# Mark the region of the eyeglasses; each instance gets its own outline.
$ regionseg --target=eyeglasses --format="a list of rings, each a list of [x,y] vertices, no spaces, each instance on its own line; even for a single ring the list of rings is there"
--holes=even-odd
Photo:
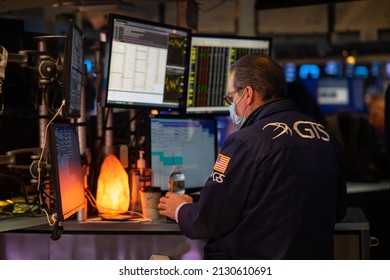
[[[243,89],[241,88],[238,89],[230,92],[227,92],[227,93],[224,97],[225,102],[229,105],[231,105],[235,102],[234,101],[232,97],[232,95],[236,92],[238,92]]]

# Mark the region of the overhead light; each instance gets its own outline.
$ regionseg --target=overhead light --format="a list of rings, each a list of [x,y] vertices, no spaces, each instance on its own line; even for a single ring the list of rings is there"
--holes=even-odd
[[[346,58],[346,63],[353,65],[356,64],[356,57],[352,55],[348,56]]]

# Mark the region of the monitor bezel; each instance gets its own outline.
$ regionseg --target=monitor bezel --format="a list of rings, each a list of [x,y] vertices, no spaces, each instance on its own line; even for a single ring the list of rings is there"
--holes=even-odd
[[[74,97],[70,92],[72,89],[71,83],[73,82],[72,74],[73,48],[73,36],[75,32],[82,38],[81,60],[84,65],[84,34],[82,31],[72,19],[68,19],[68,25],[67,33],[65,41],[64,56],[62,70],[62,99],[66,102],[62,110],[61,115],[64,119],[76,119],[80,117],[82,108],[81,107],[82,84],[83,76],[83,65],[81,66],[80,81],[81,81],[79,91],[81,92],[78,96],[77,104],[80,104],[80,107],[75,110],[71,108],[70,104],[75,101],[71,99]]]
[[[192,54],[193,39],[199,38],[214,39],[228,40],[235,41],[233,40],[242,41],[256,41],[268,43],[268,51],[267,55],[271,56],[272,44],[273,41],[271,37],[261,36],[252,36],[234,35],[222,34],[200,33],[193,33],[191,40],[191,52]],[[207,107],[200,107],[201,109],[192,110],[189,104],[190,88],[190,82],[188,82],[187,97],[186,99],[185,114],[191,117],[194,116],[204,117],[209,115],[218,116],[225,116],[229,115],[229,107],[226,103],[226,106],[210,106],[208,110]],[[228,77],[228,73],[226,73],[226,87],[227,85]],[[188,80],[193,78],[189,75]],[[190,71],[191,73],[191,65],[189,65]]]
[[[114,14],[108,14],[108,26],[106,35],[105,60],[103,73],[102,88],[100,100],[103,107],[112,108],[139,109],[158,110],[162,112],[178,112],[182,113],[185,112],[185,108],[187,96],[189,70],[190,50],[192,30],[184,27],[150,21],[129,16]],[[150,25],[152,27],[172,29],[187,33],[187,40],[184,75],[183,84],[183,92],[177,103],[145,103],[135,102],[132,104],[113,103],[108,100],[108,94],[109,76],[111,65],[111,51],[112,49],[114,21],[115,19],[123,20],[140,24]]]

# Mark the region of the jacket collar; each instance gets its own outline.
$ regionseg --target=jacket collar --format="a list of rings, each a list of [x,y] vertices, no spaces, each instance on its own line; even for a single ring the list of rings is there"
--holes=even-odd
[[[283,98],[274,100],[268,102],[254,110],[247,118],[241,128],[249,126],[256,122],[256,121],[261,119],[267,116],[283,111],[287,111],[298,110],[297,106],[289,99],[287,98]]]

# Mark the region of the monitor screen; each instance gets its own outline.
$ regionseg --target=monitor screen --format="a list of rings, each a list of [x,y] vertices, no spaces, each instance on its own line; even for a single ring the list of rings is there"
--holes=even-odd
[[[76,125],[72,124],[51,124],[49,128],[49,151],[51,167],[49,173],[50,173],[56,200],[56,209],[58,216],[58,220],[61,222],[69,217],[84,207],[85,198],[84,193],[84,183],[82,171],[80,150]]]
[[[81,96],[84,61],[84,35],[73,20],[69,20],[65,44],[62,77],[62,97],[65,101],[65,105],[62,111],[62,118],[79,118],[81,109]]]
[[[223,98],[227,91],[228,77],[228,73],[230,65],[242,56],[253,53],[265,53],[270,55],[271,41],[270,39],[251,37],[225,36],[221,36],[193,34],[191,41],[191,49],[190,68],[188,88],[186,110],[186,114],[228,114],[228,107]]]
[[[335,77],[340,77],[342,76],[343,64],[341,61],[335,60],[329,60],[325,63],[324,68],[324,76]]]
[[[104,90],[102,104],[107,107],[139,108],[143,107],[168,111],[184,108],[187,88],[189,52],[191,30],[185,28],[146,21],[128,17],[110,14],[107,35],[104,76],[103,83]]]
[[[217,150],[217,128],[215,119],[203,119],[172,117],[152,117],[150,120],[150,145],[151,167],[153,171],[153,177],[152,184],[161,187],[163,191],[167,191],[170,173],[174,165],[179,165],[185,176],[185,184],[186,192],[190,193],[198,191],[203,187],[207,179],[211,175],[216,158]]]
[[[317,80],[315,98],[322,112],[326,114],[330,114],[335,112],[344,111],[349,111],[364,112],[365,108],[364,98],[365,94],[364,89],[364,80],[362,79],[331,78],[322,78]]]
[[[294,63],[285,63],[283,66],[283,70],[286,80],[286,82],[293,82],[297,80],[297,65]]]
[[[337,105],[346,106],[350,103],[349,97],[350,99],[349,88],[348,83],[346,79],[322,79],[318,80],[317,95],[317,101],[319,105]]]
[[[299,69],[299,75],[300,79],[318,79],[320,76],[320,69],[319,65],[315,64],[302,64]]]

